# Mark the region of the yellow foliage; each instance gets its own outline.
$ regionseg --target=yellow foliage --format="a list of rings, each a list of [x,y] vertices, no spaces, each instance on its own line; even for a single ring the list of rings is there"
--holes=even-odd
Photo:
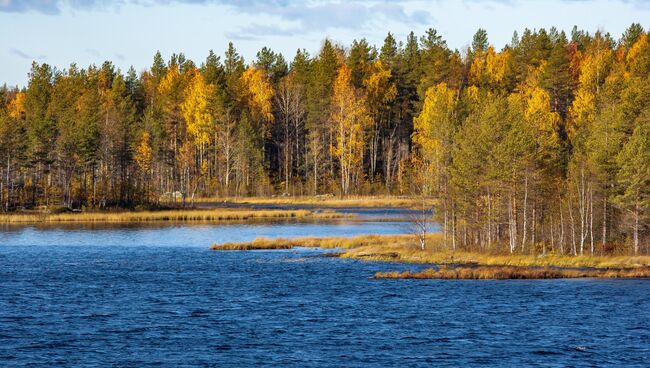
[[[485,56],[482,52],[478,52],[473,59],[470,66],[469,75],[469,83],[475,86],[479,86],[483,84],[484,80],[485,72]]]
[[[169,120],[175,122],[178,118],[179,120],[177,107],[181,97],[181,87],[182,79],[178,69],[170,67],[159,83],[158,87],[158,91],[162,97],[163,109]]]
[[[509,73],[511,53],[508,49],[500,53],[495,52],[491,46],[487,51],[486,60],[486,64],[485,71],[490,84],[496,87],[504,87],[507,75]]]
[[[179,70],[176,68],[169,68],[167,72],[163,77],[160,82],[158,86],[158,91],[163,95],[168,95],[174,92],[180,83],[181,81]]]
[[[414,132],[412,137],[421,161],[414,162],[415,172],[415,181],[422,185],[423,194],[430,194],[435,189],[440,188],[446,177],[447,168],[451,155],[452,143],[454,131],[454,116],[457,99],[457,91],[450,88],[444,83],[428,88],[421,113],[414,120]]]
[[[364,131],[372,123],[366,109],[366,98],[351,85],[351,71],[344,63],[339,70],[333,88],[331,121],[336,135],[336,143],[331,152],[340,161],[341,170],[342,190],[347,194],[351,177],[360,168],[364,150]]]
[[[145,131],[142,135],[139,143],[136,149],[135,160],[138,166],[143,173],[147,173],[151,170],[152,154],[152,149],[149,142],[150,141],[150,137],[149,133]]]
[[[647,52],[648,44],[648,36],[641,36],[633,45],[628,52],[626,59],[628,63],[632,62],[635,58],[642,57],[643,52]]]
[[[467,88],[466,89],[466,93],[469,100],[473,103],[478,103],[480,100],[480,91],[478,87],[472,85]]]
[[[209,108],[209,99],[213,92],[213,86],[206,83],[201,73],[195,72],[188,85],[185,91],[185,99],[181,105],[181,110],[187,125],[187,131],[192,137],[195,145],[200,145],[209,143],[213,126],[213,120]]]
[[[12,118],[17,119],[23,119],[25,112],[25,107],[24,105],[26,96],[24,92],[18,92],[13,100],[9,104],[9,114]]]
[[[570,118],[568,126],[568,131],[570,138],[574,138],[578,130],[583,126],[587,126],[593,122],[596,111],[595,100],[594,94],[588,89],[579,89],[569,110],[569,114]]]
[[[391,80],[392,76],[391,70],[383,64],[383,63],[380,59],[371,65],[370,73],[367,79],[362,82],[367,92],[369,101],[375,104],[387,104],[394,100],[397,94],[397,89],[395,85]]]
[[[536,116],[550,113],[550,96],[544,89],[540,88],[536,88],[531,91],[528,99],[527,108],[524,116],[528,119],[534,118]]]
[[[504,88],[507,81],[506,77],[510,71],[511,52],[507,49],[502,52],[496,52],[491,45],[486,52],[478,52],[475,56],[470,66],[469,77],[470,84],[477,86],[489,85],[493,88]]]
[[[526,120],[537,132],[537,138],[542,153],[552,154],[556,154],[560,144],[560,139],[558,133],[558,127],[560,120],[559,113],[551,111],[550,98],[549,94],[542,88],[537,87],[528,91],[527,104],[524,116]]]
[[[581,64],[581,71],[579,79],[580,89],[586,89],[594,93],[598,90],[599,85],[604,81],[614,57],[613,51],[607,49],[603,49],[585,56]]]
[[[247,103],[253,114],[261,116],[266,122],[274,122],[274,117],[272,113],[272,100],[274,95],[274,91],[272,86],[263,70],[251,66],[245,70],[240,79],[243,87],[242,92],[242,99]]]
[[[648,35],[642,35],[633,45],[628,52],[626,57],[626,61],[628,65],[631,72],[641,74],[639,75],[647,74],[650,61],[650,45],[648,41]]]
[[[448,88],[445,82],[428,88],[422,110],[419,116],[414,119],[414,127],[413,140],[424,157],[432,162],[437,162],[441,160],[443,155],[443,147],[449,143],[447,141],[451,139],[451,124],[450,120],[454,111],[456,100],[456,91]]]

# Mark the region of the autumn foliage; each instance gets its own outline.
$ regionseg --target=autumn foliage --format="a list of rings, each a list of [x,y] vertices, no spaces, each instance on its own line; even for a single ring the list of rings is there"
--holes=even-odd
[[[63,70],[34,62],[25,88],[0,87],[0,208],[4,211],[62,205],[69,208],[92,208],[150,206],[165,202],[189,203],[201,197],[340,194],[344,195],[384,194],[427,197],[435,203],[435,218],[441,225],[445,247],[528,253],[594,254],[647,252],[650,245],[650,44],[647,30],[634,23],[618,39],[600,31],[591,33],[575,28],[568,34],[555,28],[523,31],[500,49],[490,44],[486,30],[478,30],[467,49],[453,51],[437,31],[429,28],[420,38],[411,33],[401,42],[389,33],[380,47],[358,39],[348,47],[326,40],[314,56],[300,49],[289,62],[266,46],[247,64],[231,42],[221,58],[211,51],[200,65],[176,53],[166,60],[157,52],[150,68],[138,73],[133,69],[124,73],[108,62],[83,69],[74,64]]]

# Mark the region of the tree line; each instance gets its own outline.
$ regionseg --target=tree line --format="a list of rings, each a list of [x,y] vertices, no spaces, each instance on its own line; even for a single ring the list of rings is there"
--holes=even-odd
[[[92,208],[148,206],[163,200],[193,201],[197,197],[265,195],[368,194],[417,194],[435,199],[435,216],[442,225],[447,246],[482,249],[505,248],[513,252],[551,252],[574,254],[648,251],[650,219],[650,37],[640,24],[632,24],[618,40],[601,31],[591,33],[575,28],[568,35],[556,29],[525,30],[499,51],[489,44],[486,30],[478,29],[469,47],[453,51],[433,28],[418,38],[412,31],[402,42],[389,33],[379,49],[361,38],[347,47],[326,39],[316,56],[299,49],[290,62],[266,46],[247,64],[231,42],[222,57],[211,51],[200,66],[176,53],[166,61],[156,52],[151,67],[138,74],[132,67],[125,74],[109,62],[83,69],[74,64],[63,70],[33,62],[26,88],[0,87],[0,205],[3,211],[57,205]]]

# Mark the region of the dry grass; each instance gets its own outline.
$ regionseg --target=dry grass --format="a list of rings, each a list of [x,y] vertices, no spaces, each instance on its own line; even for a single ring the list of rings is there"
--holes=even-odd
[[[429,269],[418,272],[388,272],[375,274],[373,278],[406,279],[547,279],[570,278],[650,278],[650,256],[591,257],[583,256],[579,257],[554,255],[542,257],[520,255],[421,250],[416,245],[413,235],[397,235],[391,236],[369,235],[346,238],[342,237],[332,237],[284,239],[275,239],[259,238],[247,243],[236,243],[214,244],[210,249],[223,251],[234,250],[256,250],[289,249],[296,247],[340,248],[347,250],[337,257],[379,261],[414,263],[426,263],[443,265],[439,270]],[[439,247],[442,241],[440,234],[430,237],[430,246]],[[447,267],[453,264],[461,267]]]
[[[313,247],[333,249],[332,248],[350,249],[365,246],[371,246],[379,242],[384,242],[388,241],[399,242],[406,240],[410,237],[400,235],[394,236],[366,235],[368,236],[346,237],[312,237],[288,239],[281,238],[279,239],[257,238],[251,242],[235,243],[213,244],[210,249],[217,250],[253,250],[290,249],[296,247]]]
[[[646,267],[633,269],[610,269],[606,270],[592,269],[585,270],[553,268],[549,267],[536,268],[507,266],[495,267],[491,267],[483,266],[474,268],[462,267],[455,268],[443,267],[437,270],[433,269],[428,269],[418,272],[380,272],[375,274],[373,278],[380,279],[493,279],[499,280],[508,279],[549,279],[572,278],[650,278],[650,268]]]
[[[367,259],[381,261],[397,261],[407,263],[447,264],[465,264],[495,266],[536,267],[570,267],[611,268],[618,267],[631,268],[645,266],[650,266],[650,256],[614,256],[610,257],[594,256],[579,256],[557,255],[535,256],[531,255],[469,252],[459,251],[433,251],[429,250],[421,251],[414,245],[406,247],[395,244],[388,244],[379,246],[361,247],[344,253],[341,257]]]
[[[217,198],[202,198],[195,201],[197,203],[223,203],[221,202],[231,203],[265,205],[316,205],[328,207],[402,207],[406,208],[419,206],[420,204],[417,199],[405,197],[385,196],[360,196],[336,197],[300,196],[298,197],[239,197]]]
[[[650,256],[577,256],[550,254],[543,256],[488,252],[473,252],[444,250],[442,234],[434,234],[429,237],[428,245],[429,249],[423,251],[418,248],[414,237],[404,237],[397,241],[393,239],[382,239],[374,244],[355,248],[344,253],[340,257],[384,261],[396,261],[406,263],[437,264],[442,265],[468,265],[532,267],[597,268],[633,268],[650,266]]]
[[[263,210],[241,209],[215,209],[213,210],[175,210],[131,212],[116,212],[112,213],[102,212],[46,214],[41,213],[0,215],[0,223],[61,223],[84,222],[90,223],[145,222],[215,222],[242,221],[258,219],[332,219],[345,217],[346,215],[334,212],[314,212],[306,210]]]
[[[539,256],[515,254],[467,252],[459,251],[441,250],[443,241],[441,234],[431,234],[428,241],[428,249],[423,251],[418,247],[415,237],[411,235],[394,235],[390,236],[376,235],[360,236],[348,238],[336,237],[305,238],[291,239],[257,239],[249,243],[214,244],[211,249],[222,250],[279,249],[289,249],[297,246],[347,249],[339,257],[377,261],[447,265],[471,265],[494,266],[585,268],[627,268],[650,267],[650,256],[620,256],[604,257],[553,255]]]

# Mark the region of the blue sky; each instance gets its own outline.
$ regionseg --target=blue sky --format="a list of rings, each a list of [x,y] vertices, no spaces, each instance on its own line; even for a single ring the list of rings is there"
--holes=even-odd
[[[231,40],[248,62],[265,45],[283,53],[289,61],[299,47],[315,54],[326,36],[347,46],[354,38],[365,38],[371,43],[380,45],[389,30],[401,41],[412,30],[419,36],[429,27],[437,28],[452,49],[468,46],[474,33],[480,27],[487,29],[491,44],[499,48],[509,42],[514,30],[521,32],[524,28],[556,27],[569,31],[574,24],[592,32],[599,29],[608,31],[617,39],[632,22],[639,22],[647,29],[650,25],[650,0],[461,0],[455,1],[433,0],[376,1],[215,0],[0,0],[0,84],[25,85],[32,60],[64,68],[73,62],[84,67],[90,64],[99,64],[108,59],[124,70],[133,65],[139,72],[149,66],[156,50],[160,50],[166,59],[174,52],[182,52],[199,65],[211,48],[220,56]]]

